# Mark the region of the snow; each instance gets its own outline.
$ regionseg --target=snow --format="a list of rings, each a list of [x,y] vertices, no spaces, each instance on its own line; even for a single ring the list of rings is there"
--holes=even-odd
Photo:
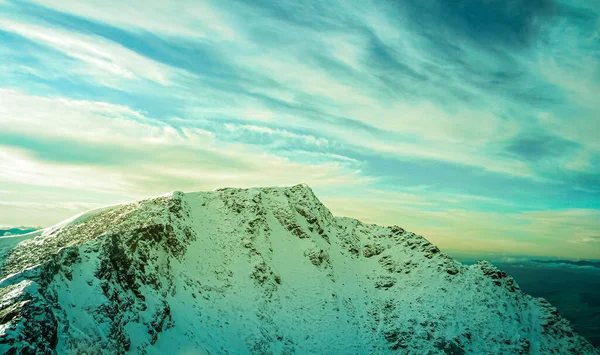
[[[151,199],[82,214],[49,229],[29,241],[18,245],[7,258],[0,276],[0,315],[13,306],[25,313],[30,308],[53,304],[51,314],[47,314],[43,325],[57,331],[57,344],[44,335],[28,340],[57,353],[71,353],[79,350],[95,353],[196,354],[200,353],[261,354],[342,354],[398,352],[420,354],[544,354],[553,351],[563,354],[599,354],[547,303],[523,294],[511,278],[484,261],[468,267],[453,260],[423,238],[398,227],[384,227],[333,216],[305,184],[285,188],[223,189],[212,192],[187,193],[175,192]],[[0,350],[27,346],[16,335],[34,331],[37,323],[17,317],[0,327]],[[25,292],[36,285],[40,291]],[[28,281],[27,287],[15,287]],[[24,299],[31,303],[20,306]],[[53,326],[52,319],[62,326]]]

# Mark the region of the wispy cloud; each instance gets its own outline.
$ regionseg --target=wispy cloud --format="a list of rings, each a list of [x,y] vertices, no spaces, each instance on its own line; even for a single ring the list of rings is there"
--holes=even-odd
[[[42,0],[34,0],[35,3],[66,13],[71,13],[86,18],[132,30],[163,33],[169,35],[188,36],[194,38],[207,38],[216,36],[219,40],[237,37],[237,32],[232,28],[232,23],[227,22],[225,12],[220,11],[208,2],[204,1],[193,1],[185,0],[167,3],[163,2],[131,1],[125,2],[114,0],[105,1],[100,5],[95,1],[91,0],[58,2]]]
[[[174,76],[181,75],[181,71],[153,61],[111,41],[105,39],[101,37],[85,35],[32,24],[24,23],[0,18],[0,29],[6,31],[14,33],[39,43],[50,47],[63,53],[67,56],[77,60],[81,65],[69,69],[76,74],[95,77],[101,84],[114,85],[115,78],[126,79],[146,79],[164,85],[171,85]]]
[[[586,236],[588,237],[583,237],[576,239],[571,240],[570,242],[578,244],[580,243],[585,244],[599,244],[600,242],[600,236]]]

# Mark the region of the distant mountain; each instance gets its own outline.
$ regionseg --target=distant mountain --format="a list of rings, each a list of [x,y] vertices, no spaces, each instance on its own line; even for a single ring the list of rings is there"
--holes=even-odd
[[[456,354],[599,354],[547,301],[524,294],[510,276],[485,261],[467,267],[449,257],[422,237],[396,226],[384,227],[333,216],[306,185],[287,188],[231,189],[186,194],[179,192],[144,201],[87,212],[48,229],[11,249],[0,270],[0,352],[15,354],[135,353],[140,354]]]
[[[600,268],[600,261],[595,261],[579,260],[573,261],[575,260],[532,260],[533,262],[545,264],[565,264],[577,266],[585,266],[597,268]]]
[[[38,227],[15,227],[11,228],[0,228],[0,237],[4,236],[17,235],[25,234],[36,231],[36,230],[41,229]]]

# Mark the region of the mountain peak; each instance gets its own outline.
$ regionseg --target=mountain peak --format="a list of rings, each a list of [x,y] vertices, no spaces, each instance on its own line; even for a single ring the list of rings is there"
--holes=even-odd
[[[306,198],[310,198],[317,199],[312,190],[307,184],[301,183],[296,185],[288,186],[257,187],[249,188],[234,188],[230,187],[220,188],[215,190],[216,192],[227,193],[256,193],[260,192],[269,193],[276,193],[283,194],[289,197],[292,195],[300,195]]]
[[[485,261],[467,268],[449,257],[422,237],[396,226],[383,227],[346,218],[333,217],[306,184],[296,186],[241,189],[226,188],[210,192],[183,193],[177,192],[137,202],[90,211],[44,231],[13,249],[3,263],[0,286],[0,351],[22,353],[199,353],[274,354],[285,353],[386,353],[393,351],[438,354],[492,353],[497,354],[598,354],[548,303],[523,294],[512,278]]]

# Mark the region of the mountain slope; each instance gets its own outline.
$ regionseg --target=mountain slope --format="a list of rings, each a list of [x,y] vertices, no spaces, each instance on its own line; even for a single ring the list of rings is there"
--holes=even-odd
[[[432,354],[598,354],[547,302],[524,295],[511,277],[484,261],[467,268],[448,257],[424,239],[399,227],[383,227],[332,216],[306,185],[287,188],[231,189],[185,194],[179,192],[145,201],[93,211],[43,231],[39,237],[21,243],[5,258],[0,275],[0,351],[15,354],[93,353],[262,354],[322,353],[327,354],[387,353]]]

